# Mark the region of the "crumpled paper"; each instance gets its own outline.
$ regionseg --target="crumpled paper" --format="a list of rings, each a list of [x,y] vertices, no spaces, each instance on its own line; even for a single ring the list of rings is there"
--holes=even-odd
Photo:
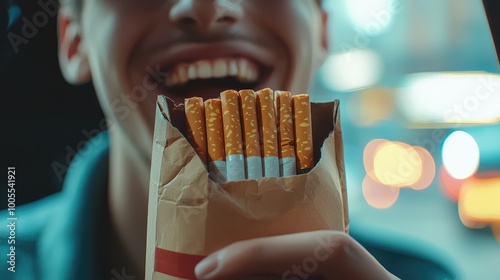
[[[163,96],[158,96],[152,159],[148,216],[148,227],[146,269],[146,279],[194,279],[194,266],[207,255],[225,246],[237,241],[253,238],[327,229],[344,231],[348,230],[347,202],[341,127],[338,101],[326,103],[312,103],[312,117],[315,157],[318,161],[316,165],[309,173],[288,177],[218,183],[211,180],[203,163],[184,136],[183,105],[175,106],[172,101]]]

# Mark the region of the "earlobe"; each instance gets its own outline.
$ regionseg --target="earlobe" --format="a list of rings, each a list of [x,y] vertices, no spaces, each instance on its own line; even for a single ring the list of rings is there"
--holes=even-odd
[[[59,50],[59,62],[62,73],[67,82],[76,85],[84,84],[90,82],[91,78],[91,73],[88,61],[87,53],[82,43],[81,36],[81,31],[79,23],[70,12],[61,9],[58,16],[58,28]]]

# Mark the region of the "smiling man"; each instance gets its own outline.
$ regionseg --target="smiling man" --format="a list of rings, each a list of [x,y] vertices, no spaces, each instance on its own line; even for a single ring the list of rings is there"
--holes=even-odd
[[[91,142],[86,149],[86,155],[78,158],[80,165],[67,175],[64,193],[54,198],[49,198],[51,213],[58,218],[55,226],[39,224],[30,236],[38,236],[34,243],[39,244],[33,261],[32,272],[36,279],[107,279],[132,275],[142,278],[144,274],[148,185],[149,181],[155,105],[158,94],[163,94],[180,103],[189,96],[214,97],[227,88],[239,89],[248,88],[260,89],[265,87],[301,92],[307,91],[314,72],[321,64],[327,52],[326,23],[327,17],[318,1],[304,0],[68,0],[62,3],[59,15],[60,66],[67,81],[74,84],[93,83],[109,125],[109,133]],[[211,255],[198,265],[196,273],[200,279],[240,279],[249,275],[276,275],[284,279],[305,279],[312,275],[329,279],[389,279],[393,277],[372,256],[350,237],[340,232],[324,231],[256,239],[237,243]],[[321,244],[323,251],[318,266],[311,273],[299,266],[304,260],[313,256]]]

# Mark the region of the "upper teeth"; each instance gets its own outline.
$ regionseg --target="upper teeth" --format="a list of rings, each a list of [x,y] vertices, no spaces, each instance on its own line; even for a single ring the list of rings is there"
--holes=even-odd
[[[165,85],[169,87],[183,84],[191,80],[229,77],[231,76],[236,77],[243,82],[253,82],[257,81],[259,75],[258,68],[252,61],[244,58],[218,58],[220,59],[208,60],[202,60],[189,63],[178,63],[169,73],[165,79]]]

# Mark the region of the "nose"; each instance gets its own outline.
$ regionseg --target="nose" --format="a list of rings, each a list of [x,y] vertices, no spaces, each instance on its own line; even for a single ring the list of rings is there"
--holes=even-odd
[[[231,25],[237,22],[241,18],[243,13],[242,4],[242,0],[178,0],[173,6],[170,11],[170,20],[181,29],[191,29],[203,31],[209,31],[213,29]]]

